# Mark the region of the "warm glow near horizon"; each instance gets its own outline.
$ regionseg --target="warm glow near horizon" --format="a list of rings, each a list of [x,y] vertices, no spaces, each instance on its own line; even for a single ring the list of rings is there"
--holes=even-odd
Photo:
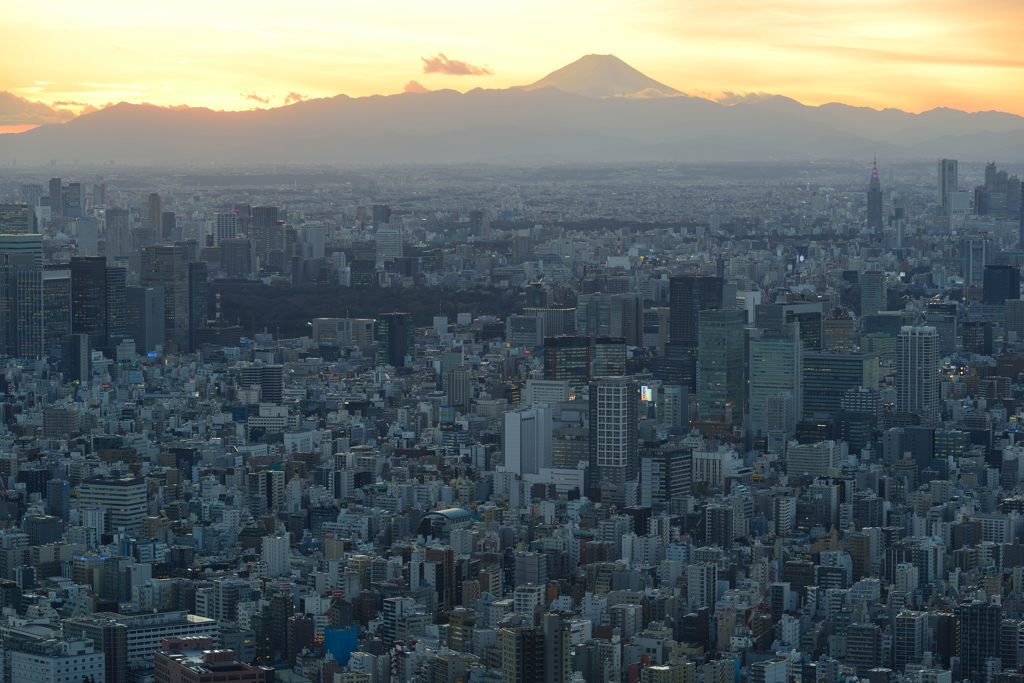
[[[233,109],[278,106],[297,97],[399,93],[412,80],[427,88],[504,87],[529,83],[587,53],[612,53],[656,80],[690,94],[717,97],[725,93],[765,92],[785,95],[809,104],[832,102],[920,111],[943,105],[968,110],[1000,110],[1024,114],[1024,55],[1020,48],[1024,3],[1020,0],[828,0],[636,0],[630,2],[595,0],[424,3],[416,0],[367,2],[296,0],[287,3],[181,0],[171,3],[3,0],[5,40],[0,43],[0,88],[23,98],[77,111],[120,101]],[[440,54],[449,59],[428,73],[424,59]],[[7,116],[0,124],[30,123]]]

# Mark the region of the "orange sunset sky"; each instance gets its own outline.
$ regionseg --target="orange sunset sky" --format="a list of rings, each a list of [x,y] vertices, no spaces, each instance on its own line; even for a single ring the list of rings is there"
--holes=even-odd
[[[0,90],[9,94],[0,107],[0,126],[32,125],[117,101],[239,109],[280,105],[296,99],[345,93],[353,96],[399,93],[413,80],[427,88],[497,88],[528,83],[587,53],[612,53],[652,77],[689,94],[718,97],[725,93],[767,92],[786,95],[811,105],[835,101],[880,108],[889,106],[918,111],[943,105],[972,111],[994,109],[1024,114],[1024,0],[629,0],[398,1],[296,0],[178,0],[166,3],[112,0],[0,0],[4,37],[0,44]],[[48,116],[45,107],[30,112],[22,99],[65,110]]]

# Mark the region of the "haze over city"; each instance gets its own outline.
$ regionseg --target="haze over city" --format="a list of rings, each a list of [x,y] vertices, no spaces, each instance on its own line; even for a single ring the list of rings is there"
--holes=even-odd
[[[1024,68],[1020,1],[678,0],[527,2],[36,2],[4,1],[0,50],[0,683],[1024,683]]]

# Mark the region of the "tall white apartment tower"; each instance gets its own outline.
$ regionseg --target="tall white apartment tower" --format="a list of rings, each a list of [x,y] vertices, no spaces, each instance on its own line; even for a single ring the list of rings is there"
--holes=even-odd
[[[897,380],[897,408],[900,413],[917,413],[929,423],[937,422],[941,413],[939,390],[939,338],[936,328],[931,326],[903,326],[898,337]]]

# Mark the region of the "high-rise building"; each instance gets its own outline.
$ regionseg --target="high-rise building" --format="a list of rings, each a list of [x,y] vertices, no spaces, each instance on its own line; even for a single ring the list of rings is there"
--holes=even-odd
[[[593,354],[593,371],[592,376],[596,378],[610,376],[622,376],[626,374],[626,340],[621,337],[598,337],[594,339]]]
[[[1020,271],[1017,266],[1000,264],[998,265],[985,265],[983,273],[983,303],[1002,305],[1007,299],[1020,299]]]
[[[545,680],[545,655],[546,641],[543,629],[539,627],[529,627],[502,628],[499,633],[501,648],[501,673],[502,683],[537,683]]]
[[[745,323],[746,319],[743,311],[706,309],[699,313],[699,346],[697,360],[697,392],[700,421],[724,424],[737,424],[743,419],[745,400]]]
[[[926,648],[925,637],[927,622],[927,613],[905,610],[898,613],[895,620],[895,631],[893,641],[893,669],[903,672],[907,664],[920,662]]]
[[[104,215],[104,231],[105,255],[109,261],[128,258],[132,249],[132,244],[130,224],[130,216],[127,210],[119,208],[107,208]]]
[[[605,378],[591,383],[589,390],[590,465],[594,470],[598,490],[619,490],[625,482],[637,480],[639,468],[638,433],[639,389],[635,382],[624,378]]]
[[[165,299],[162,287],[151,287],[126,287],[127,330],[129,334],[135,341],[137,350],[142,353],[154,352],[165,343],[165,316],[164,311]]]
[[[162,211],[160,218],[160,223],[159,236],[162,241],[170,241],[179,238],[175,211]]]
[[[137,531],[148,510],[147,482],[142,477],[116,476],[105,477],[99,476],[87,479],[80,484],[77,504],[79,509],[101,508],[105,510],[105,531],[109,533],[120,530],[132,532]]]
[[[32,207],[27,204],[9,203],[0,203],[0,234],[28,234],[35,233],[35,213]]]
[[[415,331],[411,315],[403,312],[397,312],[381,315],[375,322],[375,333],[377,345],[377,364],[403,368],[406,364],[406,357],[412,357],[415,349]]]
[[[678,344],[687,349],[696,349],[699,341],[699,312],[705,310],[722,308],[723,304],[722,290],[723,282],[721,278],[695,275],[683,275],[670,278],[669,288],[670,316],[670,342]]]
[[[62,624],[63,636],[68,639],[91,639],[96,650],[103,653],[104,665],[104,680],[108,683],[126,683],[127,643],[127,627],[111,618],[99,614],[65,619]]]
[[[705,506],[703,513],[704,539],[705,545],[714,545],[727,550],[732,547],[734,538],[734,523],[735,511],[730,505],[720,504],[712,504]]]
[[[236,239],[238,232],[238,214],[232,210],[228,212],[216,212],[214,218],[214,245],[220,245],[225,239]]]
[[[590,380],[592,367],[591,360],[592,347],[589,338],[585,336],[550,336],[544,338],[544,380],[563,380],[568,382],[575,393],[579,393]]]
[[[46,353],[52,356],[59,356],[62,343],[72,331],[71,292],[71,278],[69,270],[62,268],[45,268],[42,274],[43,298],[43,312],[44,316],[43,331],[45,349]]]
[[[984,269],[991,261],[991,242],[988,238],[981,236],[965,237],[961,242],[961,255],[962,265],[961,272],[966,286],[983,285]]]
[[[272,577],[286,576],[289,570],[290,550],[290,541],[288,535],[275,535],[262,538],[262,558],[267,568],[267,574]]]
[[[802,366],[803,351],[796,324],[788,324],[777,330],[757,330],[752,332],[749,342],[748,390],[749,394],[749,430],[752,436],[761,436],[776,432],[791,434],[803,413]]]
[[[182,242],[171,245],[159,245],[143,247],[142,254],[141,285],[147,287],[161,287],[164,293],[165,336],[164,351],[170,353],[188,352],[190,346],[190,288],[189,253],[188,246]]]
[[[842,398],[849,390],[862,386],[869,389],[877,389],[879,381],[879,365],[877,355],[864,353],[844,353],[810,352],[803,355],[803,415],[808,418],[833,416],[840,411]]]
[[[70,263],[72,283],[72,324],[74,333],[90,334],[91,344],[96,347],[106,346],[106,259],[102,257],[73,257]]]
[[[571,656],[572,652],[571,644],[572,626],[558,614],[549,613],[542,616],[542,625],[545,641],[544,656],[545,660],[544,683],[570,683],[572,676]]]
[[[42,251],[42,236],[37,234],[0,235],[0,341],[6,354],[22,357],[40,357],[46,353]]]
[[[954,159],[943,159],[938,162],[938,199],[944,211],[948,211],[948,194],[958,191],[958,162]]]
[[[505,412],[504,437],[505,468],[518,474],[537,474],[541,468],[551,467],[552,463],[552,411],[547,405],[539,404],[533,407]]]
[[[63,191],[63,184],[61,178],[51,178],[48,183],[49,203],[51,210],[51,215],[53,218],[62,217],[64,208]]]
[[[405,238],[403,226],[400,224],[385,223],[377,226],[375,234],[376,254],[377,261],[400,259],[404,256],[404,246]]]
[[[209,319],[208,302],[208,272],[206,263],[200,262],[190,262],[188,266],[188,332],[189,350],[195,351],[199,348],[198,339],[201,329],[206,327]]]
[[[881,271],[869,271],[860,274],[859,280],[861,292],[860,303],[862,316],[874,315],[880,312],[888,310],[887,298],[886,275]]]
[[[876,236],[881,237],[883,230],[883,197],[877,164],[877,160],[875,160],[871,172],[867,194],[867,217],[868,229]]]
[[[976,600],[959,604],[956,610],[958,624],[958,640],[961,671],[961,678],[972,680],[985,680],[986,659],[999,657],[1000,630],[1002,615],[1001,606],[997,603]]]
[[[377,229],[380,225],[390,223],[392,214],[390,206],[382,204],[373,204],[371,210],[372,228]]]
[[[937,421],[941,413],[939,390],[939,374],[940,364],[938,334],[934,327],[922,326],[903,326],[898,337],[897,378],[897,410],[902,413],[918,414],[929,423]]]
[[[157,234],[161,234],[162,225],[163,205],[162,199],[159,194],[154,192],[147,196],[145,211],[143,217],[143,228],[152,231]]]
[[[445,385],[447,405],[455,407],[464,412],[468,412],[471,406],[473,395],[473,379],[472,370],[467,367],[457,367],[449,370],[445,375]]]

